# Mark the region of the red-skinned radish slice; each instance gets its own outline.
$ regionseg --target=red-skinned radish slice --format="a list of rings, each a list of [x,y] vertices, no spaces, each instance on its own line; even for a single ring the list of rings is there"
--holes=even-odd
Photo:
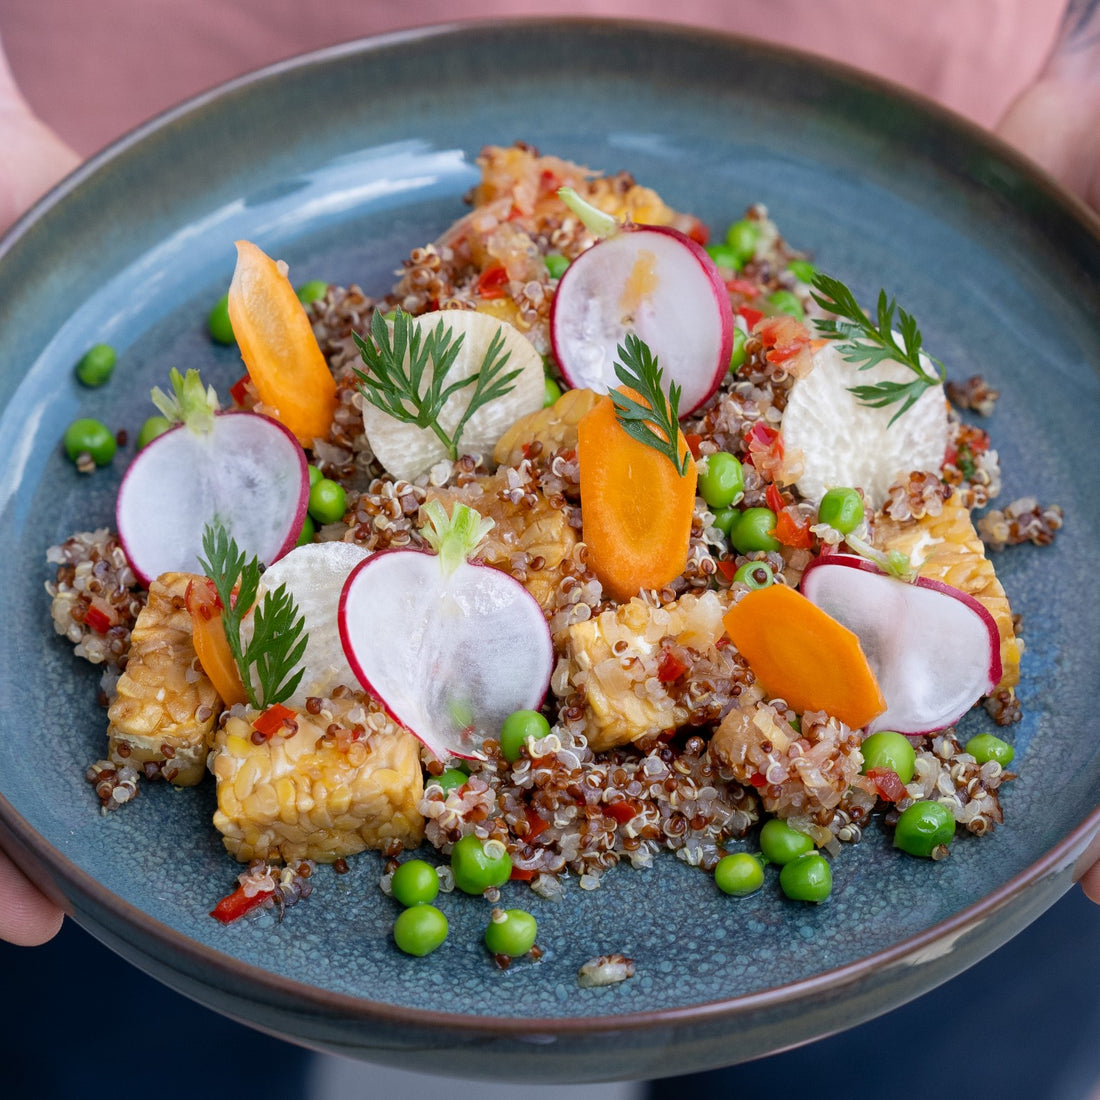
[[[116,501],[116,522],[121,544],[138,579],[146,585],[162,573],[173,571],[201,573],[202,535],[206,525],[219,518],[244,553],[270,565],[294,546],[305,518],[309,491],[307,462],[301,446],[286,428],[268,417],[246,412],[226,412],[213,415],[204,430],[196,431],[182,423],[146,445],[134,459],[123,478]]]
[[[920,577],[910,583],[887,575],[870,561],[850,554],[831,554],[814,560],[802,575],[801,592],[815,604],[858,636],[887,704],[887,710],[870,723],[867,731],[890,730],[912,735],[934,732],[955,723],[984,695],[992,691],[1001,678],[1000,643],[996,623],[984,606],[971,596],[939,581]]]
[[[605,393],[619,384],[614,371],[618,347],[629,331],[638,335],[658,359],[668,381],[682,386],[679,413],[682,418],[698,408],[715,392],[729,368],[733,337],[733,317],[726,286],[714,262],[700,245],[674,228],[630,223],[616,225],[608,218],[601,231],[609,233],[571,262],[558,285],[552,305],[551,334],[554,355],[568,385]],[[572,207],[575,200],[562,195]]]
[[[503,721],[517,709],[537,709],[545,696],[553,666],[553,645],[540,605],[518,581],[498,569],[467,559],[488,528],[478,514],[460,503],[449,520],[441,504],[434,502],[425,508],[441,537],[438,555],[416,549],[391,549],[374,554],[355,568],[345,584],[339,608],[340,633],[348,661],[364,687],[438,758],[479,756],[484,738],[498,738]]]

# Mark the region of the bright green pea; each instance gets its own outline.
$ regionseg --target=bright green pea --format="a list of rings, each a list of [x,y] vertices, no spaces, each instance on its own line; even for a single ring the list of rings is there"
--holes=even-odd
[[[785,864],[781,869],[779,877],[780,886],[786,896],[793,900],[819,903],[827,899],[832,890],[832,875],[829,863],[820,853],[812,852],[800,856]]]
[[[811,284],[816,272],[815,266],[809,260],[792,260],[788,266],[788,270],[801,282],[807,284]]]
[[[427,904],[435,899],[439,891],[439,880],[435,867],[422,859],[413,859],[400,864],[391,877],[391,893],[396,900],[406,907]]]
[[[950,810],[941,803],[932,801],[918,801],[909,806],[901,813],[895,828],[894,845],[913,856],[930,857],[939,848],[948,844],[955,834],[955,820]]]
[[[307,467],[309,483],[311,489],[319,482],[324,479],[324,475],[320,469],[312,464]]]
[[[804,319],[804,310],[801,302],[792,291],[781,288],[771,293],[767,298],[767,302],[772,312],[788,315],[800,321]]]
[[[310,488],[308,509],[315,521],[322,524],[337,522],[343,518],[346,510],[346,491],[339,483],[323,477]]]
[[[483,936],[486,947],[495,955],[504,955],[515,958],[524,955],[534,946],[537,934],[537,923],[535,917],[526,911],[519,909],[495,910]]]
[[[775,512],[765,507],[753,507],[744,510],[730,529],[730,544],[740,553],[745,554],[755,551],[773,551],[781,549],[781,544],[774,536],[777,520]]]
[[[738,259],[737,270],[744,263],[753,257],[759,236],[759,227],[757,223],[748,219],[742,219],[729,226],[726,236],[726,243],[734,252]]]
[[[726,242],[706,246],[706,251],[717,267],[734,272],[739,271],[742,261],[737,251]]]
[[[793,828],[780,818],[771,818],[761,827],[760,838],[760,847],[765,858],[770,862],[783,865],[800,856],[813,851],[814,843],[811,837]]]
[[[732,527],[740,515],[740,510],[733,508],[715,509],[714,516],[714,526],[724,534],[728,538]]]
[[[706,456],[700,461],[698,471],[698,491],[710,508],[726,508],[738,502],[744,495],[744,476],[741,461],[735,456],[727,452],[720,451]]]
[[[109,345],[101,343],[90,347],[77,363],[75,370],[77,378],[83,385],[94,388],[104,385],[112,376],[117,360],[116,351]]]
[[[445,792],[463,786],[469,778],[467,773],[457,768],[448,768],[438,776],[431,777],[427,782],[438,784]]]
[[[316,534],[316,526],[312,518],[307,512],[303,522],[302,528],[296,541],[296,545],[300,546],[309,544],[313,542]]]
[[[173,425],[165,416],[155,415],[148,418],[142,425],[137,438],[137,446],[139,450],[145,447],[154,439],[168,431]]]
[[[562,391],[559,385],[553,378],[546,376],[544,380],[544,394],[543,407],[545,408],[554,404],[562,395]]]
[[[481,894],[489,888],[502,885],[511,876],[512,862],[503,844],[497,841],[482,842],[475,834],[467,834],[454,844],[451,854],[451,864],[456,886],[468,894]]]
[[[887,768],[895,772],[903,784],[909,783],[913,778],[916,753],[910,741],[900,733],[884,730],[871,734],[862,742],[863,774],[875,768]]]
[[[117,446],[116,440],[110,429],[100,422],[89,418],[82,418],[73,422],[66,431],[64,437],[64,446],[69,458],[77,463],[81,456],[86,454],[90,456],[96,466],[104,466],[111,462],[116,452]]]
[[[964,751],[973,756],[979,764],[983,764],[992,760],[1006,768],[1012,761],[1014,757],[1014,748],[1006,742],[991,734],[986,733],[973,736],[967,742]]]
[[[500,734],[500,742],[501,752],[505,759],[513,763],[519,759],[523,747],[529,738],[539,740],[549,735],[550,729],[547,719],[536,710],[519,710],[509,715],[503,723]]]
[[[228,306],[228,294],[224,294],[216,303],[208,315],[208,330],[210,335],[215,342],[226,345],[232,345],[236,341],[229,315]]]
[[[551,278],[556,279],[560,279],[569,265],[570,261],[567,257],[559,253],[548,253],[544,260],[547,271]]]
[[[393,927],[393,938],[398,948],[406,954],[422,957],[437,949],[445,941],[448,931],[448,924],[445,916],[438,908],[429,904],[421,904],[404,909],[395,920]]]
[[[736,325],[733,330],[733,340],[729,368],[730,373],[736,373],[744,363],[746,358],[745,348],[748,336],[747,332]]]
[[[324,280],[317,279],[309,281],[297,288],[296,293],[299,300],[304,306],[324,298],[327,293],[329,284]]]
[[[768,587],[774,583],[774,572],[771,565],[765,561],[748,561],[738,568],[734,575],[734,581],[747,585],[751,589],[760,589]]]
[[[864,519],[864,507],[862,498],[856,489],[845,487],[836,487],[826,491],[818,505],[818,522],[826,524],[843,534],[849,534],[856,530]]]
[[[759,859],[747,852],[739,852],[724,856],[715,867],[714,876],[717,887],[725,894],[741,897],[755,893],[764,883],[764,869]]]

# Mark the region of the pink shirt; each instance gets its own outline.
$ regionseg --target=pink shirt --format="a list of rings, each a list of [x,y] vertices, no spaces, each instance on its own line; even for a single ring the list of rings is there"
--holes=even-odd
[[[779,42],[841,60],[928,94],[983,125],[993,125],[1015,95],[1038,73],[1065,6],[1064,0],[802,0],[566,0],[526,3],[510,0],[336,0],[79,0],[6,0],[0,8],[0,33],[17,81],[34,110],[82,155],[90,154],[153,114],[217,83],[273,61],[325,45],[408,26],[518,14],[607,15],[694,24]]]

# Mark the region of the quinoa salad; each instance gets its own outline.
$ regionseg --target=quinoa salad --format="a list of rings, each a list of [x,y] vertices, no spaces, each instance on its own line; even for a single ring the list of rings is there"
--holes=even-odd
[[[152,782],[217,788],[212,826],[238,867],[210,889],[211,915],[227,923],[308,898],[311,878],[373,849],[383,858],[381,888],[395,899],[394,943],[411,956],[436,951],[448,935],[442,889],[486,899],[486,949],[499,966],[539,957],[533,917],[497,905],[509,880],[550,900],[571,889],[613,888],[618,863],[655,875],[665,852],[710,875],[733,904],[775,875],[791,905],[827,902],[833,863],[870,828],[890,832],[899,858],[937,861],[1003,825],[1024,640],[993,561],[1017,543],[1049,544],[1063,523],[1060,508],[1031,497],[1003,503],[997,451],[984,427],[999,394],[979,376],[959,380],[923,346],[918,322],[886,293],[866,304],[789,242],[759,204],[725,226],[706,226],[624,172],[604,175],[522,145],[484,148],[466,213],[403,260],[388,294],[323,283],[295,287],[285,264],[242,241],[230,292],[210,315],[211,339],[239,345],[246,372],[227,394],[214,393],[191,362],[164,376],[119,491],[116,527],[79,532],[48,550],[51,623],[79,657],[102,668],[104,756],[88,763],[89,811],[120,812]],[[116,458],[116,440],[95,421],[76,421],[64,440],[70,458],[90,476]],[[632,960],[610,954],[585,963],[577,982],[598,986],[631,977]],[[98,345],[77,365],[87,385],[108,384],[114,352]],[[977,706],[985,731],[962,742],[955,723]],[[180,501],[179,515],[150,517],[164,497]]]

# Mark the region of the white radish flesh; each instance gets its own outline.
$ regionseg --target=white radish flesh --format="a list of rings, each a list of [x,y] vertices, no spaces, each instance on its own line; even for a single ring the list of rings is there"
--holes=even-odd
[[[996,623],[984,606],[971,596],[941,582],[921,577],[910,583],[887,575],[871,562],[853,555],[837,554],[817,559],[805,571],[800,585],[804,596],[857,635],[887,703],[887,710],[870,723],[868,731],[892,730],[905,734],[929,733],[954,724],[984,695],[992,691],[1001,678],[1000,643]]]
[[[201,573],[202,538],[205,526],[219,519],[244,553],[268,565],[293,548],[305,518],[309,491],[308,468],[303,450],[289,430],[268,417],[243,411],[216,414],[210,431],[198,433],[181,424],[158,437],[140,451],[124,475],[116,503],[116,524],[122,546],[137,577],[144,585],[168,571]]]
[[[630,331],[649,346],[664,373],[665,385],[674,382],[682,387],[679,414],[684,417],[699,407],[716,391],[729,366],[733,336],[733,318],[727,290],[717,268],[701,245],[671,227],[626,225],[616,234],[599,241],[571,263],[560,280],[552,306],[551,333],[555,357],[568,385],[605,393],[621,384],[614,373],[618,346]]]
[[[391,550],[377,553],[358,566],[347,581],[341,600],[339,622],[345,653],[362,686],[374,695],[394,718],[416,735],[437,758],[479,756],[484,738],[498,738],[503,721],[515,710],[539,708],[545,695],[553,665],[553,645],[540,606],[521,584],[505,573],[485,565],[462,563],[445,577],[438,556],[417,550]]]

